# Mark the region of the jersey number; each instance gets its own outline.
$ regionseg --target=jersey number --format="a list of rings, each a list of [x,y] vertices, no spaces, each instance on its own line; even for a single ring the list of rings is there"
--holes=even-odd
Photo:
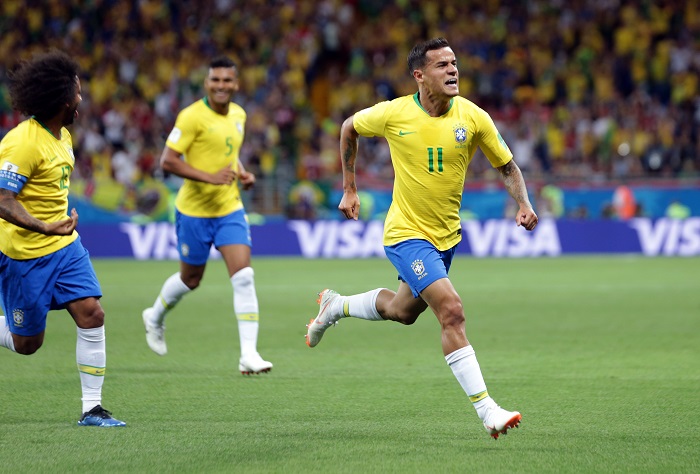
[[[233,138],[231,137],[226,137],[226,141],[227,151],[225,155],[226,156],[230,156],[233,150],[233,147],[232,142]]]
[[[428,169],[431,173],[435,171],[434,163],[435,157],[435,152],[434,154],[435,149],[432,147],[427,147],[428,155]],[[437,166],[438,172],[443,172],[443,147],[437,147]]]
[[[69,165],[65,165],[61,167],[62,175],[59,185],[60,189],[64,189],[68,188],[68,184],[67,183],[69,179],[71,169]]]

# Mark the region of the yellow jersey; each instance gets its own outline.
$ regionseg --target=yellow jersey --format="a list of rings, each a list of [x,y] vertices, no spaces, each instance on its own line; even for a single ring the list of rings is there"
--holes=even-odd
[[[70,178],[75,162],[71,136],[66,128],[61,128],[61,137],[57,138],[37,120],[31,118],[20,123],[5,136],[0,143],[0,188],[11,190],[17,193],[17,200],[31,216],[48,223],[56,222],[67,218]],[[21,228],[0,218],[0,252],[13,259],[22,260],[42,257],[61,249],[77,239],[78,234],[75,230],[70,236],[49,236]]]
[[[174,127],[165,144],[175,151],[183,155],[186,162],[193,167],[212,174],[227,166],[231,166],[234,171],[238,171],[239,152],[244,136],[246,113],[238,104],[230,103],[227,115],[221,115],[211,109],[206,97],[183,109],[179,114]],[[183,214],[195,217],[221,217],[243,208],[242,202],[237,182],[227,185],[215,185],[186,178],[176,197],[175,206]]]
[[[353,120],[355,129],[362,136],[380,136],[386,138],[389,145],[395,176],[392,199],[385,222],[383,244],[389,246],[410,239],[422,239],[430,242],[442,251],[450,249],[461,240],[460,208],[467,169],[478,145],[493,167],[499,167],[512,160],[512,154],[499,133],[493,121],[485,111],[463,97],[454,97],[451,101],[449,110],[442,116],[432,117],[422,108],[417,94],[383,102],[355,113]]]

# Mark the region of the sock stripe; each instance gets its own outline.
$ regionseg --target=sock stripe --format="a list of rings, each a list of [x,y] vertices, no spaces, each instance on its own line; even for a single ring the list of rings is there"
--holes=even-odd
[[[172,309],[171,308],[171,307],[166,301],[162,295],[159,295],[159,298],[161,303],[166,310]]]
[[[259,321],[259,314],[257,313],[239,313],[241,314],[236,314],[236,316],[237,320],[242,321]]]
[[[470,395],[469,398],[472,403],[476,403],[488,397],[489,396],[487,390],[484,390],[484,391],[474,395]]]
[[[106,367],[98,367],[81,364],[78,364],[78,371],[90,375],[103,377],[105,375]]]

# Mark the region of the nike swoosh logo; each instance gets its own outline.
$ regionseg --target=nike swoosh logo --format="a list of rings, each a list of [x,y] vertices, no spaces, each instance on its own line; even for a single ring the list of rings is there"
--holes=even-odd
[[[417,133],[416,131],[411,131],[405,132],[402,130],[399,131],[399,136],[405,136],[405,135]]]
[[[55,156],[51,158],[49,158],[50,163],[51,162],[52,162],[59,156]]]
[[[316,323],[321,325],[325,324],[323,322],[319,321],[320,316],[323,315],[330,304],[331,302],[329,301],[323,308],[317,317],[314,321]]]

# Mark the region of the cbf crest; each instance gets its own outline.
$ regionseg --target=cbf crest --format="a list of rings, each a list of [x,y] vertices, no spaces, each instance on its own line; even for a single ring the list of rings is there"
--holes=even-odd
[[[457,143],[461,145],[465,143],[467,139],[467,134],[468,136],[466,125],[462,124],[456,124],[453,128],[455,139]]]
[[[23,326],[24,318],[24,314],[23,310],[19,309],[14,309],[12,313],[14,323],[16,327],[21,327]]]
[[[412,262],[411,267],[415,274],[418,276],[422,275],[425,271],[425,268],[423,263],[422,260],[418,259]]]

